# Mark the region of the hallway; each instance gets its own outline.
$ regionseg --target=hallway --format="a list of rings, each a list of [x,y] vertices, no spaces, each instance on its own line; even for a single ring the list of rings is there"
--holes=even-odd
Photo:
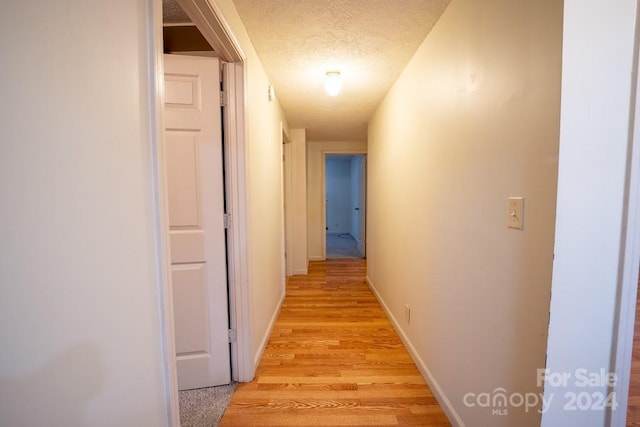
[[[338,259],[310,263],[309,275],[290,277],[287,287],[287,295],[262,358],[254,382],[239,385],[221,422],[220,426],[274,426],[399,425],[416,425],[449,426],[447,419],[365,281],[366,261],[361,259]]]

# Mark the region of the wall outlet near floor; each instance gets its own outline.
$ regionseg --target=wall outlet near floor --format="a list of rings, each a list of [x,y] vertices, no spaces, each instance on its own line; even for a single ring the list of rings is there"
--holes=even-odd
[[[405,304],[405,319],[407,324],[410,324],[410,306],[407,304]]]

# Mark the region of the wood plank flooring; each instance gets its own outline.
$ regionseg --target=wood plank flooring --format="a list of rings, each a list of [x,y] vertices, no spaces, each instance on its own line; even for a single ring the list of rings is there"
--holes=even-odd
[[[634,333],[634,338],[632,354],[631,374],[630,381],[627,412],[627,419],[626,426],[631,427],[640,426],[640,299],[637,300],[636,307],[636,313]]]
[[[311,263],[309,275],[290,277],[287,286],[287,295],[253,382],[239,385],[219,426],[383,426],[410,425],[449,426],[447,419],[365,281],[366,261],[359,259],[344,259]]]

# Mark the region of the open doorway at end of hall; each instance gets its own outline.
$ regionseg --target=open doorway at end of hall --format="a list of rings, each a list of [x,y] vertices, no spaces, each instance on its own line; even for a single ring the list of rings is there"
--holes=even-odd
[[[366,155],[358,154],[349,155],[339,154],[326,154],[325,163],[325,218],[326,240],[326,258],[364,258],[366,245],[365,241],[366,227]]]

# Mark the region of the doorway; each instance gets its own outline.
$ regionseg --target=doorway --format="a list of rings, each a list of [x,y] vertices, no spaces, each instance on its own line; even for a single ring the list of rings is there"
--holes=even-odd
[[[219,60],[213,57],[174,55],[164,55],[165,86],[164,135],[169,208],[169,230],[171,250],[171,271],[178,382],[178,388],[182,390],[230,384],[230,352],[228,340],[228,298],[224,217],[225,211],[221,110],[218,103],[220,83]]]
[[[366,155],[360,154],[325,154],[325,227],[326,259],[345,258],[365,258],[366,254]]]
[[[247,266],[245,260],[247,226],[246,221],[246,194],[244,132],[244,56],[237,42],[230,34],[228,25],[208,0],[158,0],[154,5],[154,42],[157,48],[153,57],[153,67],[156,71],[156,88],[162,88],[164,63],[162,51],[197,56],[213,56],[219,58],[224,79],[221,89],[225,95],[219,97],[223,108],[222,121],[224,125],[223,144],[223,164],[225,204],[224,227],[226,236],[221,239],[226,249],[226,263],[228,278],[228,317],[218,323],[228,323],[223,346],[230,345],[230,364],[225,362],[234,381],[249,381],[253,377],[254,369],[251,354],[251,337],[249,303],[250,297],[249,291],[244,285],[247,280]],[[154,157],[154,172],[159,195],[157,231],[162,249],[158,255],[163,271],[162,299],[163,305],[165,372],[172,425],[180,425],[177,361],[175,352],[177,345],[173,319],[176,309],[173,299],[173,282],[170,264],[169,212],[166,208],[167,202],[161,194],[166,194],[166,137],[158,137]],[[157,135],[161,135],[167,117],[162,113],[166,99],[166,91],[158,89],[156,96],[155,122]],[[167,9],[161,6],[168,6],[177,12],[163,33],[163,13]]]

